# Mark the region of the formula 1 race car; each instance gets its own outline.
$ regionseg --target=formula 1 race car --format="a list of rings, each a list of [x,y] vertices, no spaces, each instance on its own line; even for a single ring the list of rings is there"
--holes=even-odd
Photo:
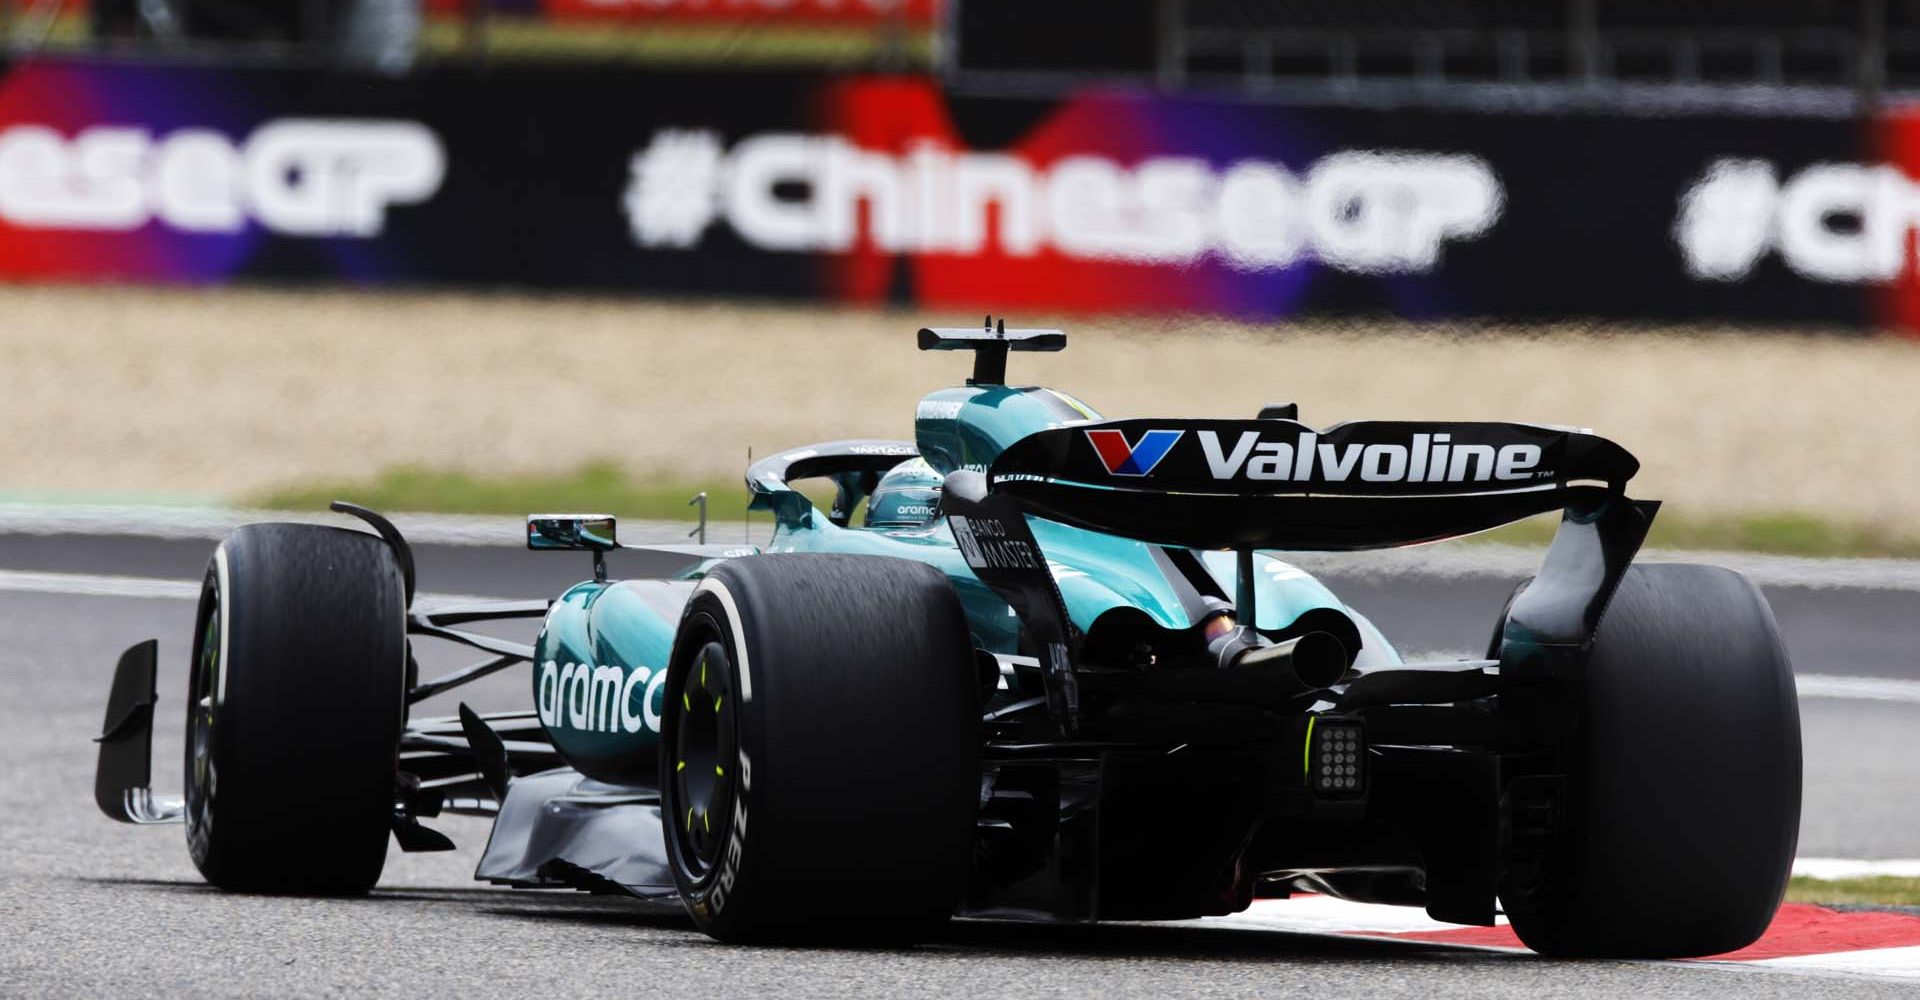
[[[973,377],[918,404],[914,441],[854,440],[803,446],[750,465],[751,504],[775,520],[766,547],[647,547],[661,577],[608,581],[604,553],[621,548],[610,515],[530,516],[528,546],[592,553],[595,574],[551,601],[415,608],[412,552],[385,517],[345,503],[373,532],[303,524],[249,524],[218,545],[204,582],[189,681],[184,801],[148,793],[156,643],[139,643],[122,657],[108,704],[95,797],[116,820],[185,823],[193,861],[211,884],[236,891],[363,894],[379,879],[391,834],[405,851],[453,847],[423,821],[447,811],[496,816],[476,878],[514,887],[579,889],[682,901],[698,927],[724,941],[906,942],[925,938],[953,915],[1054,921],[1157,920],[1234,913],[1258,898],[1310,893],[1423,907],[1438,920],[1489,926],[1502,910],[1525,943],[1549,955],[1689,956],[1731,951],[1756,939],[1781,902],[1797,840],[1801,761],[1795,685],[1769,606],[1752,582],[1723,568],[1631,563],[1659,506],[1624,494],[1639,463],[1618,444],[1576,429],[1508,423],[1349,422],[1315,430],[1282,404],[1249,419],[1105,419],[1069,394],[1005,383],[1009,352],[1062,350],[1064,333],[987,328],[919,330],[920,349],[973,352]],[[1539,573],[1490,614],[1486,659],[1406,664],[1371,621],[1275,552],[1379,549],[1457,536],[1557,509],[1564,513]],[[410,719],[410,704],[524,662],[531,710]],[[487,658],[440,679],[421,681],[410,643],[429,638],[477,647]],[[465,627],[514,618],[543,620],[530,646]],[[793,484],[818,479],[834,491],[825,511]]]

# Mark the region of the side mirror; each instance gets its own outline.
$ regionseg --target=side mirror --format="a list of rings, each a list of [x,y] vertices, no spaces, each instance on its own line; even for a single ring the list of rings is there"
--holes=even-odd
[[[532,550],[585,550],[600,553],[618,548],[615,517],[608,514],[536,514],[527,516],[527,547]]]

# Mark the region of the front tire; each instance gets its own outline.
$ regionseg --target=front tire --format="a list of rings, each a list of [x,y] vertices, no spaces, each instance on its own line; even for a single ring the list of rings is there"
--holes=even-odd
[[[1716,567],[1674,564],[1629,567],[1599,627],[1582,681],[1577,719],[1570,740],[1560,821],[1532,883],[1503,885],[1502,900],[1515,931],[1530,948],[1551,956],[1690,957],[1725,953],[1749,945],[1764,932],[1783,898],[1797,843],[1801,790],[1801,742],[1794,678],[1770,608],[1756,586],[1742,575]]]
[[[227,890],[296,894],[349,895],[368,892],[383,868],[393,815],[398,740],[406,709],[405,595],[398,565],[384,541],[364,533],[310,524],[255,524],[237,529],[218,548],[204,583],[189,682],[186,759],[187,832],[192,859],[209,883]]]
[[[943,574],[923,564],[893,559],[832,555],[764,555],[721,563],[698,586],[681,622],[666,687],[660,751],[663,810],[670,867],[687,908],[701,930],[724,941],[813,940],[904,943],[927,937],[953,914],[963,890],[974,831],[980,776],[980,701],[971,643],[959,601]]]

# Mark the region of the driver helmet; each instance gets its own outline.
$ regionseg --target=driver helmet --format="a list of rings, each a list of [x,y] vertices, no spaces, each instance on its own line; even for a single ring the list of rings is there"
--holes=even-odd
[[[881,478],[868,500],[864,523],[868,528],[907,528],[928,526],[938,517],[943,477],[923,459],[916,457],[896,465]]]

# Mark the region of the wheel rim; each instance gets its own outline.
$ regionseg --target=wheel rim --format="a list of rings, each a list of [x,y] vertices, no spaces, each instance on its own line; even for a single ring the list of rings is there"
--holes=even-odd
[[[723,645],[711,641],[702,648],[686,673],[678,703],[668,707],[674,715],[673,779],[675,815],[665,817],[680,848],[679,853],[689,873],[698,879],[716,866],[727,837],[733,802],[735,750],[731,662]]]
[[[203,852],[206,833],[211,823],[212,803],[216,787],[216,775],[213,758],[216,695],[221,668],[221,632],[220,595],[216,587],[208,587],[200,630],[201,640],[193,666],[189,692],[185,802],[191,842],[197,852]]]

